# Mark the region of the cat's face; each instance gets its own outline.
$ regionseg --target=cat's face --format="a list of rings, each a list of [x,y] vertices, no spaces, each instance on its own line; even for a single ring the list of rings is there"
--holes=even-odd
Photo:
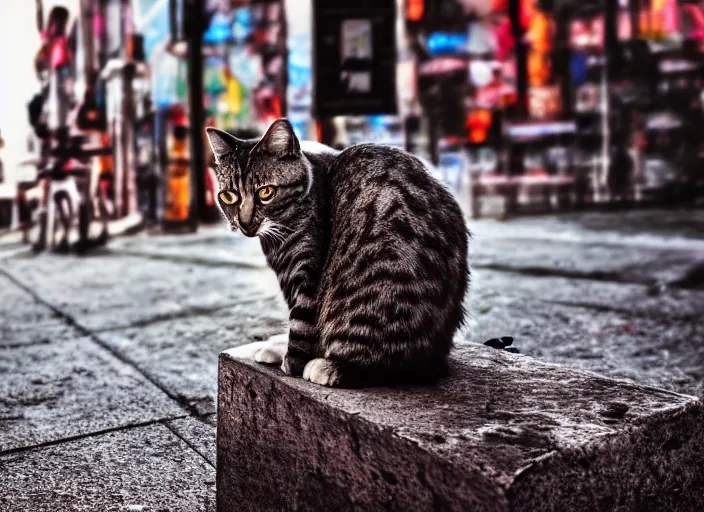
[[[222,131],[208,128],[207,134],[217,162],[217,175],[220,189],[218,193],[218,204],[233,230],[239,230],[247,236],[269,235],[280,238],[293,226],[300,215],[298,200],[309,192],[311,181],[310,164],[301,152],[299,143],[288,120],[281,119],[274,122],[261,140],[257,143],[239,140]]]

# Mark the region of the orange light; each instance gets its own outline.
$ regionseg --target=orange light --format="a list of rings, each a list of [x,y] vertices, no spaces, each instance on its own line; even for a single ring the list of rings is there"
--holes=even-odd
[[[424,0],[407,0],[407,19],[411,21],[419,21],[422,19],[424,12]]]
[[[485,142],[487,138],[489,129],[492,123],[492,113],[488,110],[476,110],[468,114],[465,126],[468,132],[468,138],[470,142],[477,144]]]

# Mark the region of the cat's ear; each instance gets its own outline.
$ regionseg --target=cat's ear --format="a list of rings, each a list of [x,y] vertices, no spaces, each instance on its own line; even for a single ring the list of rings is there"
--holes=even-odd
[[[231,153],[236,153],[240,149],[242,141],[225,131],[211,127],[207,127],[205,131],[216,162],[219,162],[221,156]]]
[[[257,145],[258,149],[276,156],[294,155],[296,156],[300,155],[300,144],[289,121],[284,117],[273,122],[261,140]]]

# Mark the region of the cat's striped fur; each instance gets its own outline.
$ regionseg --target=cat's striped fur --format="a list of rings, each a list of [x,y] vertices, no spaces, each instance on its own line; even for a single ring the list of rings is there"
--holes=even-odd
[[[432,178],[418,158],[396,149],[369,144],[356,145],[341,152],[303,152],[287,120],[277,120],[260,142],[236,140],[224,132],[210,129],[208,135],[218,162],[218,174],[221,190],[233,190],[240,198],[235,205],[219,204],[234,230],[238,228],[250,236],[259,235],[269,265],[275,272],[291,313],[288,351],[282,365],[284,371],[324,385],[350,386],[407,381],[424,381],[442,375],[455,332],[464,319],[463,301],[469,280],[467,254],[468,234],[461,211],[450,192]],[[257,190],[272,185],[276,194],[267,205],[258,198]]]

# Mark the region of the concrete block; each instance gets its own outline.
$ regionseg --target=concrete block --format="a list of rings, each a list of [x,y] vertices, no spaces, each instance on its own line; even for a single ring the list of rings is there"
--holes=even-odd
[[[696,398],[616,380],[476,345],[466,345],[453,351],[450,377],[433,387],[380,388],[357,390],[330,389],[282,375],[278,370],[221,354],[219,376],[217,493],[219,512],[284,510],[513,511],[559,511],[704,510],[704,406]]]

